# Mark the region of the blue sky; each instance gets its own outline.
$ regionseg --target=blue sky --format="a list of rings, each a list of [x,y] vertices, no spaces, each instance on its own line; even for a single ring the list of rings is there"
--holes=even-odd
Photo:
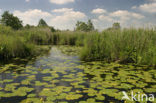
[[[59,29],[69,29],[73,30],[73,29],[75,25],[76,21],[80,20],[81,21],[88,21],[86,20],[91,19],[94,24],[96,29],[102,30],[109,27],[115,22],[120,22],[122,27],[142,27],[151,26],[156,24],[156,0],[0,0],[0,16],[4,11],[8,10],[16,16],[17,16],[22,20],[24,25],[26,24],[37,25],[38,22],[40,18],[42,18],[46,20],[46,21],[49,25]]]

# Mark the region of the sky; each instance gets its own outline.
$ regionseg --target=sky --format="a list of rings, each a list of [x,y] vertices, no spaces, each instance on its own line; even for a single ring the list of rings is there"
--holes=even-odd
[[[39,20],[42,18],[46,21],[49,26],[53,26],[58,29],[64,30],[68,29],[73,30],[77,21],[82,21],[87,22],[88,19],[91,19],[96,29],[101,30],[111,27],[114,22],[118,22],[120,23],[122,27],[146,27],[155,26],[156,24],[156,0],[0,0],[0,15],[2,15],[4,11],[8,11],[12,13],[23,21],[23,25],[29,24],[32,25],[37,25]]]

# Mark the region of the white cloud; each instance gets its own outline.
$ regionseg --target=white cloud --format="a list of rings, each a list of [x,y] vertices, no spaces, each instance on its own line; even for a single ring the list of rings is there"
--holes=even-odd
[[[25,11],[24,12],[17,10],[13,12],[14,15],[18,17],[22,20],[24,25],[29,24],[33,25],[37,25],[39,20],[42,18],[49,24],[47,25],[54,26],[56,28],[64,30],[65,29],[72,29],[70,30],[74,29],[75,25],[78,20],[86,20],[87,16],[82,12],[78,11],[74,11],[73,8],[63,8],[61,9],[55,9],[51,11],[53,12],[51,15],[51,13],[36,9]],[[59,14],[60,13],[62,14]]]
[[[65,29],[73,29],[73,28],[78,20],[84,20],[86,17],[87,16],[83,13],[79,11],[74,11],[73,9],[65,8],[61,8],[63,9],[58,9],[52,10],[53,12],[60,13],[61,11],[62,14],[58,16],[55,16],[55,17],[51,19],[50,23],[51,25],[55,25],[56,28]],[[68,11],[65,11],[66,10]]]
[[[152,13],[156,13],[156,2],[152,2],[154,3],[144,4],[139,6],[138,8],[143,11],[145,12]]]
[[[149,0],[155,2],[156,2],[156,0]]]
[[[59,9],[56,9],[52,10],[52,12],[59,13],[69,12],[73,11],[73,8],[63,8]]]
[[[126,10],[120,10],[116,11],[112,13],[110,13],[110,16],[114,17],[118,17],[128,19],[133,18],[137,19],[141,19],[145,17],[144,16],[138,13],[130,12]]]
[[[20,11],[17,10],[13,12],[14,15],[18,17],[23,21],[24,25],[26,24],[37,25],[40,18],[41,19],[42,18],[47,20],[48,19],[52,17],[52,15],[50,13],[42,11],[42,10],[35,9],[33,10],[29,10],[24,12]]]
[[[113,17],[115,22],[117,22],[121,23],[122,26],[127,27],[133,25],[134,25],[135,22],[140,20],[144,18],[144,16],[138,13],[132,12],[130,12],[126,10],[119,10],[117,11],[116,11],[112,13],[110,13],[110,16]]]
[[[144,12],[151,13],[156,13],[156,0],[146,0],[149,2],[138,6],[133,6],[132,9],[136,9],[140,10]]]
[[[30,2],[30,0],[25,0],[26,2]]]
[[[108,12],[104,9],[98,8],[91,11],[93,12],[90,13],[96,14],[100,14]]]
[[[58,4],[60,5],[70,3],[76,1],[74,0],[50,0],[51,3]]]
[[[144,17],[144,16],[138,13],[132,12],[125,10],[116,10],[118,11],[110,12],[105,13],[107,14],[102,14],[93,19],[93,23],[94,23],[96,28],[101,29],[101,30],[105,28],[111,27],[114,22],[118,22],[120,23],[122,27],[128,27],[133,25],[137,25],[134,23],[138,22],[136,23],[140,23],[140,19],[141,21]],[[136,24],[139,25],[141,24]]]
[[[100,20],[108,21],[109,22],[113,22],[113,19],[111,17],[103,15],[101,15],[97,18]]]

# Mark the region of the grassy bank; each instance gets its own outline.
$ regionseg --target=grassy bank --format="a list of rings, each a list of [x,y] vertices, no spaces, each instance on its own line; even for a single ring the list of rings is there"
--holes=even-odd
[[[76,32],[68,31],[65,31],[61,32],[57,32],[52,35],[53,36],[53,40],[52,40],[54,45],[67,45],[76,46],[74,45],[79,46],[84,46],[84,42],[83,42],[85,38],[86,38],[88,34],[89,34],[91,33],[81,32]]]
[[[119,61],[122,63],[132,63],[141,64],[152,65],[156,65],[156,31],[147,29],[123,29],[125,30],[106,31],[100,33],[89,35],[87,37],[84,44],[85,44],[84,48],[81,53],[81,59],[83,60],[90,61],[99,60],[114,61]]]
[[[9,59],[18,57],[23,58],[29,56],[29,57],[38,55],[40,51],[44,51],[40,49],[39,50],[37,45],[48,44],[50,44],[51,40],[50,42],[51,37],[50,36],[51,34],[52,33],[45,29],[49,29],[47,28],[39,28],[25,29],[16,31],[10,28],[11,27],[1,26],[0,24],[0,60],[3,61],[9,60]]]
[[[121,63],[132,63],[139,64],[152,65],[156,65],[156,31],[152,29],[138,29],[130,28],[132,29],[114,30],[106,30],[100,33],[101,32],[87,32],[89,33],[81,32],[72,32],[68,31],[64,32],[58,32],[53,35],[53,44],[62,45],[70,45],[83,46],[83,48],[80,53],[80,56],[81,60],[88,61],[104,61],[111,62],[118,61]]]
[[[0,26],[0,60],[7,60],[11,58],[18,57],[22,57],[33,56],[40,52],[36,47],[38,45],[62,45],[81,46],[83,47],[80,53],[80,56],[81,60],[88,61],[104,61],[111,62],[118,61],[121,63],[132,63],[139,64],[152,65],[156,65],[156,31],[152,29],[138,29],[130,28],[132,29],[114,30],[106,30],[102,32],[77,32],[65,31],[52,33],[49,28],[40,27],[36,27],[29,29],[24,29],[16,31],[11,29],[10,27]]]

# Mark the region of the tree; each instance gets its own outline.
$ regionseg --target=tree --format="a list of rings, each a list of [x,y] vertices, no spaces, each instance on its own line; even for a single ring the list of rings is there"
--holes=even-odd
[[[36,26],[27,24],[23,27],[27,29],[34,28]]]
[[[88,26],[88,31],[93,31],[94,30],[94,26],[91,20],[88,20],[88,24],[87,22]]]
[[[88,27],[86,23],[84,22],[78,21],[76,25],[76,30],[79,31],[86,31],[84,32],[88,31]]]
[[[32,27],[28,24],[26,24],[25,27],[26,29],[30,29]]]
[[[93,31],[94,29],[93,22],[92,24],[91,20],[88,20],[87,25],[85,22],[77,21],[76,26],[76,30],[79,31],[85,31],[83,32]]]
[[[42,19],[40,19],[38,25],[39,26],[48,26],[46,22]]]
[[[115,29],[120,29],[121,27],[120,28],[120,23],[116,22],[117,23],[114,23],[112,28]]]
[[[50,27],[51,31],[52,32],[56,32],[55,28],[54,27]]]
[[[2,19],[0,20],[2,25],[10,26],[11,27],[16,30],[17,30],[23,27],[22,25],[22,21],[19,20],[19,18],[10,13],[8,12],[10,11],[5,11],[2,15]]]

